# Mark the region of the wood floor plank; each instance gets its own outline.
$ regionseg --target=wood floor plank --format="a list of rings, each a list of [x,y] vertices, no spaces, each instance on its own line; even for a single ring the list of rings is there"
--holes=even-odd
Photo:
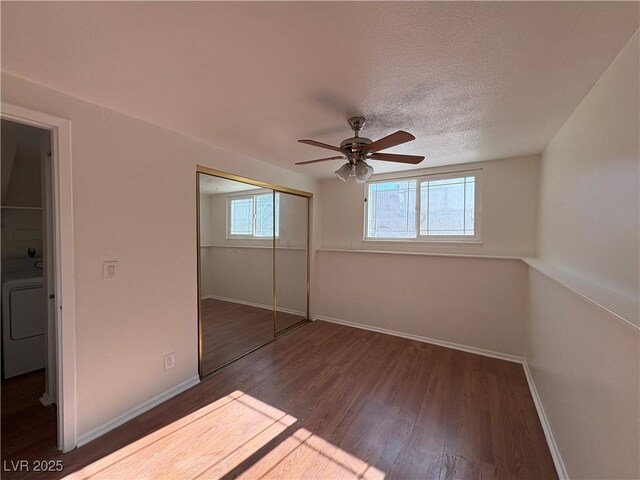
[[[206,298],[201,301],[202,335],[203,348],[202,363],[202,372],[209,372],[247,352],[274,339],[274,314],[272,310],[210,298]],[[275,323],[275,329],[279,332],[304,320],[304,317],[284,312],[277,312]]]
[[[427,371],[421,379],[424,384],[423,390],[419,391],[421,398],[415,423],[408,441],[403,448],[390,472],[392,478],[412,479],[421,478],[438,479],[440,474],[444,447],[446,436],[446,420],[445,415],[447,407],[446,403],[447,385],[445,381],[446,375],[446,367],[451,354],[448,349],[433,348],[435,355],[427,363],[434,366],[431,370]]]
[[[475,478],[486,479],[557,479],[553,463],[520,365],[377,333],[316,321],[300,328],[206,377],[200,384],[80,448],[61,456],[41,443],[2,445],[2,458],[38,458],[63,460],[64,472],[3,472],[3,478],[77,478],[260,479],[441,479]],[[20,416],[20,406],[15,404],[5,412]]]
[[[483,410],[482,373],[473,368],[474,356],[470,354],[458,355],[449,363],[454,370],[453,376],[458,380],[451,382],[452,386],[451,400],[448,405],[449,410],[447,414],[450,423],[447,429],[448,434],[445,443],[443,463],[440,479],[479,479],[482,456],[482,430]]]
[[[45,370],[39,370],[30,373],[2,381],[1,408],[1,430],[2,460],[9,458],[20,458],[20,454],[29,457],[38,452],[49,454],[55,454],[56,430],[56,409],[53,405],[45,407],[38,401],[45,389]]]

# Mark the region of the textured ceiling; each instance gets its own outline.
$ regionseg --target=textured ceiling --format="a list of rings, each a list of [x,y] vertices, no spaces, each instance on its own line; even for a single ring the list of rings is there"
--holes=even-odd
[[[331,173],[341,161],[303,167],[292,166],[297,162],[331,155],[328,151],[295,143],[298,138],[310,138],[334,144],[351,135],[345,120],[356,113],[369,119],[362,135],[375,139],[402,128],[414,134],[418,140],[389,151],[427,156],[423,167],[536,153],[541,151],[638,27],[638,3],[587,2],[369,3],[343,2],[185,3],[2,2],[2,66],[3,70],[133,116],[208,141],[229,150],[320,177]],[[393,165],[373,161],[377,172],[393,170]]]

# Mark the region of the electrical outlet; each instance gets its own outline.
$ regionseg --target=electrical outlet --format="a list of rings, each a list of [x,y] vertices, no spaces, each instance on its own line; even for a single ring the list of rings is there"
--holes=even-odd
[[[172,369],[175,365],[175,358],[174,353],[169,353],[171,354],[167,354],[164,358],[164,367],[165,371]]]

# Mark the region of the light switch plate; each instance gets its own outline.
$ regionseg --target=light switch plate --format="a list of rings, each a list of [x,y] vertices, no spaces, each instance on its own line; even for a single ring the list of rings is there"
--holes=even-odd
[[[110,279],[116,279],[118,274],[118,261],[105,261],[103,264],[103,279],[107,280]]]

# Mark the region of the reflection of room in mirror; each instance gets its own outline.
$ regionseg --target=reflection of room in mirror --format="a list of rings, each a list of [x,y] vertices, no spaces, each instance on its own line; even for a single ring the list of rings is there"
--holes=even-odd
[[[201,173],[199,177],[200,197],[200,280],[202,336],[202,372],[208,372],[273,339],[275,335],[307,318],[307,254],[308,202],[307,198]],[[276,301],[277,312],[274,320],[274,297]]]
[[[276,321],[276,332],[282,331],[306,317],[307,291],[307,232],[308,198],[287,194],[281,194],[280,205],[279,225],[280,237],[276,239],[275,263],[276,291],[276,304],[277,308]]]

